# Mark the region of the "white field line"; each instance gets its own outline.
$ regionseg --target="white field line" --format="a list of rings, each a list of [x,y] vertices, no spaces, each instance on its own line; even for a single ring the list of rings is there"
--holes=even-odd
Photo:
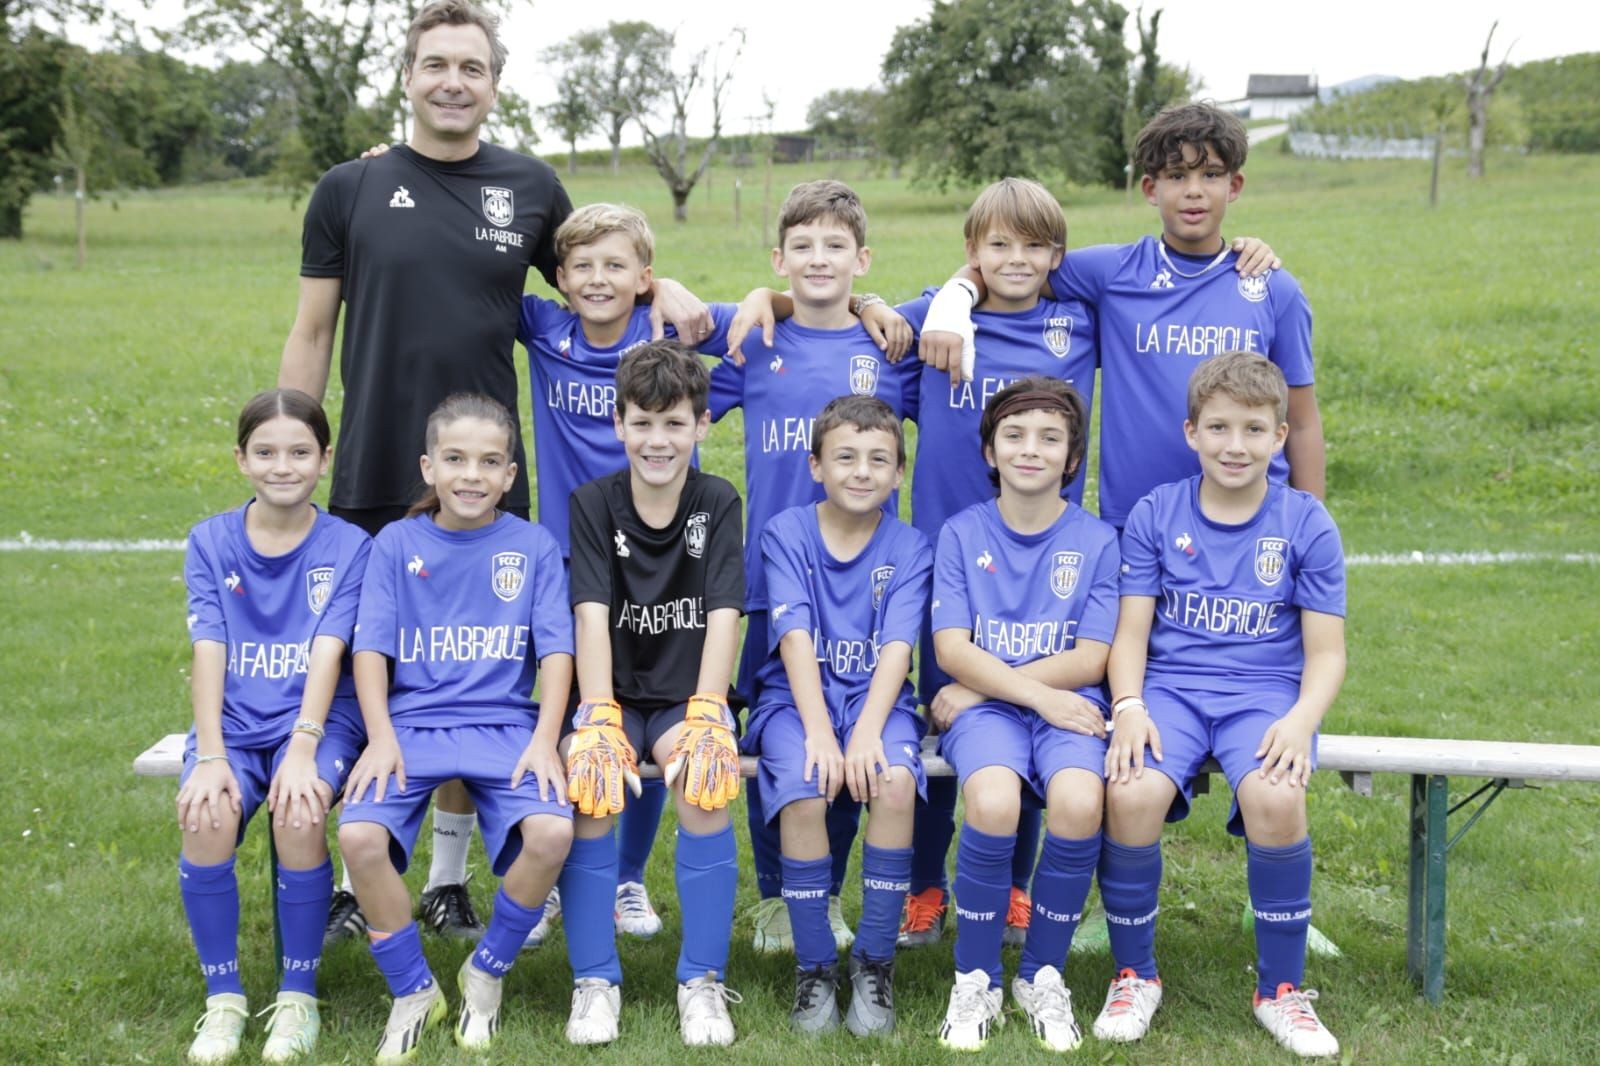
[[[1434,552],[1412,551],[1395,553],[1359,553],[1348,556],[1346,562],[1349,567],[1458,566],[1482,566],[1516,564],[1546,564],[1550,563],[1600,565],[1600,552]],[[66,540],[36,539],[23,532],[17,539],[0,539],[0,552],[55,552],[93,554],[176,552],[184,550],[186,541],[159,539],[109,540],[70,539]]]

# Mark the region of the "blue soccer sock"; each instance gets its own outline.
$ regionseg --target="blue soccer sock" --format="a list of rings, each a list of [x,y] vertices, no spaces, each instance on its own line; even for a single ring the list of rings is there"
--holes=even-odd
[[[955,828],[954,815],[957,797],[957,780],[953,777],[929,778],[927,785],[927,800],[916,805],[914,817],[913,842],[913,861],[910,892],[915,895],[933,886],[948,894],[946,863]]]
[[[771,824],[766,821],[760,791],[759,774],[746,782],[746,799],[747,823],[758,892],[761,899],[779,898],[782,886],[781,843],[776,818]]]
[[[569,961],[575,978],[603,978],[613,984],[621,984],[622,977],[615,936],[615,887],[618,881],[618,836],[613,832],[591,840],[575,837],[559,879]]]
[[[1152,980],[1158,976],[1154,953],[1159,887],[1162,874],[1162,860],[1159,842],[1144,847],[1132,847],[1119,844],[1106,835],[1102,843],[1098,871],[1102,902],[1106,914],[1108,937],[1116,972],[1131,968],[1141,979]]]
[[[1001,985],[1001,948],[1010,889],[1010,867],[1016,839],[1013,835],[997,836],[982,832],[969,825],[963,826],[958,843],[955,885],[957,936],[954,948],[955,965],[958,974],[984,969],[989,975],[991,988]]]
[[[829,842],[831,861],[830,895],[837,896],[841,894],[849,860],[859,828],[862,805],[856,802],[845,792],[841,792],[827,808],[825,819]]]
[[[862,871],[862,915],[857,929],[854,950],[858,957],[871,961],[886,961],[894,958],[899,923],[906,893],[909,888],[912,863],[912,848],[879,848],[868,843],[863,846]]]
[[[1079,839],[1062,838],[1047,832],[1042,853],[1032,883],[1032,914],[1027,937],[1020,961],[1019,976],[1030,983],[1042,966],[1052,966],[1063,972],[1073,936],[1079,923],[1101,850],[1101,834]]]
[[[200,866],[180,857],[179,866],[181,895],[209,996],[225,993],[244,994],[239,974],[238,958],[239,897],[233,856],[216,865]]]
[[[1040,840],[1042,829],[1042,810],[1025,808],[1020,813],[1018,821],[1017,843],[1012,854],[1011,881],[1012,886],[1026,891],[1033,876],[1036,863],[1039,857]]]
[[[713,971],[719,981],[724,979],[731,936],[738,871],[735,839],[731,824],[711,833],[698,835],[679,827],[676,854],[676,885],[682,917],[682,942],[677,967],[677,979],[681,984]]]
[[[1275,998],[1279,984],[1288,983],[1300,988],[1304,978],[1306,946],[1311,917],[1312,848],[1308,837],[1281,848],[1247,843],[1247,875],[1254,920],[1257,955],[1258,993],[1267,998]]]
[[[398,998],[425,990],[434,985],[434,978],[423,954],[419,930],[413,920],[400,929],[389,933],[369,928],[370,949],[393,997]]]
[[[497,977],[504,977],[513,966],[530,932],[538,923],[546,906],[543,900],[531,908],[523,906],[509,896],[502,885],[495,895],[490,921],[472,956],[472,964],[485,973]],[[607,905],[611,906],[615,892],[613,879],[610,891],[606,898]]]
[[[309,870],[294,870],[278,864],[277,915],[282,938],[282,962],[281,990],[315,995],[317,970],[320,962],[324,932],[333,890],[333,870],[331,860]]]
[[[617,882],[644,882],[644,872],[658,833],[662,813],[667,796],[667,791],[661,777],[643,779],[641,796],[630,797],[619,819],[616,849],[618,857]]]
[[[828,921],[828,898],[830,859],[800,860],[784,856],[782,860],[783,887],[781,892],[789,914],[798,967],[808,969],[836,963],[838,952]]]

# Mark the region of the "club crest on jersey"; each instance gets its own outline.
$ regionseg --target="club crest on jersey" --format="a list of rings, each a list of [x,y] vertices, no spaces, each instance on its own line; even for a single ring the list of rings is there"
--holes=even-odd
[[[517,598],[524,586],[526,574],[526,555],[515,552],[502,552],[494,554],[491,560],[492,586],[495,595],[504,602],[512,602]]]
[[[1279,582],[1285,569],[1288,546],[1287,540],[1282,538],[1264,537],[1257,540],[1255,563],[1255,575],[1262,584],[1272,586]]]
[[[1078,583],[1083,556],[1080,552],[1056,552],[1054,556],[1051,577],[1051,588],[1055,595],[1062,599],[1070,598]]]
[[[871,574],[871,580],[873,607],[875,611],[880,608],[888,585],[895,572],[895,568],[892,564],[874,568]]]
[[[851,357],[849,380],[852,393],[861,396],[872,396],[876,394],[879,372],[879,359],[870,355],[856,355]]]
[[[335,571],[333,567],[324,566],[310,569],[305,574],[308,607],[316,615],[321,616],[331,596],[334,575]]]
[[[1048,318],[1043,335],[1043,340],[1049,351],[1058,359],[1063,359],[1070,353],[1073,321],[1070,316]]]
[[[481,188],[482,209],[485,216],[492,225],[499,227],[506,227],[514,216],[514,202],[512,189],[486,186]]]
[[[686,521],[685,528],[685,541],[688,554],[694,558],[702,558],[707,544],[709,516],[709,512],[697,512],[690,515]]]
[[[1258,303],[1266,299],[1268,291],[1268,281],[1270,271],[1258,276],[1239,275],[1237,284],[1239,294],[1249,302]]]

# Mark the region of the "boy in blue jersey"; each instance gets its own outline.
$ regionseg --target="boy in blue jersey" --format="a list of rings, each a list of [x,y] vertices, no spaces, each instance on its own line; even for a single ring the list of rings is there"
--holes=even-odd
[[[624,808],[624,784],[637,787],[636,760],[646,752],[661,766],[669,790],[678,776],[676,882],[684,936],[676,967],[681,1033],[686,1046],[727,1045],[735,1038],[724,982],[738,873],[734,837],[727,805],[739,792],[738,755],[727,700],[744,592],[739,496],[729,482],[694,469],[689,460],[708,429],[708,371],[695,353],[664,339],[626,354],[617,370],[614,432],[626,451],[627,467],[578,488],[570,500],[571,593],[576,629],[580,702],[564,725],[569,794],[579,811],[572,853],[561,878],[569,954],[576,982],[566,1037],[576,1044],[607,1043],[617,1038],[622,973],[616,950],[612,906],[619,858],[610,815]]]
[[[857,195],[842,182],[823,180],[795,185],[779,212],[778,245],[772,252],[773,269],[790,282],[793,316],[776,324],[770,342],[745,341],[747,361],[739,365],[725,361],[712,372],[712,415],[719,419],[735,406],[744,408],[747,529],[762,530],[783,509],[824,499],[823,487],[811,479],[809,460],[814,415],[838,395],[877,396],[900,418],[914,418],[919,364],[910,359],[891,362],[853,312],[880,300],[871,296],[852,297],[853,280],[869,270],[872,254],[866,243],[866,214]],[[777,834],[762,820],[759,779],[752,783],[748,818],[761,901],[756,912],[756,950],[787,950],[793,945],[781,897],[782,871]],[[738,673],[741,694],[754,707],[760,698],[760,672],[767,660],[768,601],[758,537],[745,543],[747,628]],[[854,939],[839,910],[838,893],[860,809],[841,800],[834,804],[830,823],[836,859],[829,903],[830,923],[841,950]]]
[[[374,543],[363,587],[353,648],[356,691],[370,741],[350,776],[339,832],[340,847],[368,922],[373,954],[395,999],[376,1059],[379,1064],[412,1059],[424,1031],[444,1017],[445,999],[425,961],[403,874],[432,793],[443,782],[460,779],[475,802],[493,872],[503,878],[490,923],[458,974],[463,1003],[454,1038],[466,1050],[487,1050],[498,1030],[502,984],[558,875],[572,840],[572,824],[556,742],[572,676],[572,624],[559,550],[548,532],[496,507],[515,479],[515,421],[505,408],[487,397],[458,393],[430,415],[421,470],[430,490],[409,518],[386,526]],[[533,697],[536,669],[550,713],[543,715]]]
[[[1115,730],[1107,754],[1106,833],[1098,876],[1117,975],[1093,1030],[1101,1039],[1127,1041],[1142,1038],[1162,995],[1154,954],[1162,821],[1182,819],[1188,813],[1193,775],[1208,756],[1215,756],[1235,793],[1228,829],[1246,837],[1248,881],[1257,943],[1255,1016],[1281,1044],[1303,1057],[1338,1055],[1338,1042],[1320,1022],[1302,985],[1310,911],[1311,860],[1305,792],[1315,761],[1317,731],[1343,680],[1345,592],[1343,555],[1338,530],[1317,498],[1270,479],[1271,463],[1285,443],[1288,390],[1281,370],[1259,354],[1231,351],[1200,364],[1189,383],[1185,438],[1200,460],[1201,475],[1161,486],[1134,505],[1124,532],[1121,614],[1108,668]]]
[[[1086,452],[1087,420],[1084,404],[1073,388],[1055,378],[1031,376],[1002,389],[987,405],[979,428],[984,456],[999,486],[998,498],[965,509],[945,523],[937,549],[931,619],[939,664],[952,680],[978,696],[977,702],[934,700],[933,716],[942,729],[941,751],[956,771],[966,810],[956,862],[956,978],[939,1038],[944,1047],[980,1050],[1001,1014],[1001,941],[1017,822],[1025,798],[1046,804],[1046,838],[1031,890],[1036,912],[1011,992],[1043,1047],[1060,1052],[1077,1047],[1082,1039],[1061,974],[1100,853],[1105,745],[1105,665],[1116,623],[1118,551],[1115,531],[1062,496]]]
[[[809,467],[826,498],[780,512],[761,532],[761,551],[769,593],[771,650],[760,675],[760,701],[751,717],[743,748],[760,756],[762,815],[780,824],[783,895],[789,913],[797,960],[792,1025],[808,1035],[830,1031],[839,1025],[837,951],[826,914],[832,863],[824,811],[843,788],[871,810],[862,862],[862,914],[848,968],[852,993],[846,1025],[857,1036],[887,1034],[894,1029],[893,973],[896,927],[910,876],[913,808],[927,784],[919,753],[923,728],[908,679],[912,651],[928,601],[932,553],[927,537],[882,510],[903,475],[906,455],[900,420],[889,406],[876,398],[851,396],[831,400],[814,422]]]
[[[1197,464],[1181,436],[1187,381],[1197,362],[1235,348],[1263,353],[1282,369],[1289,384],[1288,436],[1283,455],[1274,459],[1272,476],[1321,497],[1325,479],[1324,441],[1314,388],[1310,308],[1297,280],[1279,268],[1255,276],[1237,240],[1231,249],[1221,234],[1225,212],[1243,189],[1248,136],[1238,119],[1209,104],[1187,104],[1161,111],[1139,134],[1135,151],[1146,199],[1161,212],[1162,234],[1127,245],[1102,245],[1069,252],[1049,278],[1054,293],[1084,301],[1096,310],[1101,370],[1101,418],[1098,492],[1100,517],[1121,529],[1133,504],[1155,486],[1197,473]],[[949,330],[971,330],[965,310],[981,298],[983,280],[968,272],[947,285],[930,313],[920,351],[939,365],[949,366]]]

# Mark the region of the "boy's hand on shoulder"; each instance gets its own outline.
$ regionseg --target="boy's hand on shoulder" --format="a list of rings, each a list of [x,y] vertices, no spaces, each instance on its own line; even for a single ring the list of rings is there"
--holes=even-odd
[[[381,143],[372,146],[361,153],[359,157],[362,160],[374,159],[382,156],[388,153],[391,146],[386,143]]]
[[[776,317],[772,305],[772,291],[764,286],[753,290],[738,304],[736,313],[729,326],[727,338],[727,357],[737,365],[743,365],[746,360],[741,348],[743,342],[753,331],[760,330],[764,345],[770,348],[773,343]]]
[[[376,784],[372,802],[381,801],[384,797],[390,775],[395,776],[398,793],[405,792],[406,780],[403,759],[397,740],[391,732],[387,737],[376,738],[369,735],[368,742],[347,781],[344,796],[346,806],[359,802],[368,785]]]
[[[555,743],[535,736],[525,748],[512,772],[510,783],[512,789],[518,788],[526,774],[532,774],[537,782],[538,795],[541,800],[552,798],[561,806],[566,806],[568,801],[564,784],[566,777],[566,767],[559,754]]]
[[[942,286],[930,303],[919,338],[919,356],[925,363],[950,374],[952,386],[973,375],[975,360],[974,335],[972,319],[974,293],[971,282],[951,281]]]
[[[1125,783],[1132,779],[1142,778],[1145,762],[1144,754],[1147,747],[1155,761],[1162,762],[1163,756],[1158,729],[1149,717],[1147,709],[1140,706],[1123,710],[1115,716],[1115,727],[1109,734],[1105,771],[1108,783]]]
[[[1290,787],[1308,786],[1312,769],[1311,756],[1311,743],[1317,727],[1292,707],[1289,712],[1269,726],[1255,755],[1263,760],[1259,775],[1276,785],[1286,773]]]
[[[1257,276],[1281,268],[1281,261],[1265,241],[1254,237],[1239,237],[1232,241],[1230,248],[1239,255],[1235,268],[1240,273],[1247,276]]]
[[[655,278],[650,306],[651,338],[656,341],[664,336],[665,325],[669,323],[675,328],[679,341],[696,349],[714,329],[714,322],[707,306],[683,285],[670,278]]]
[[[844,784],[845,768],[844,756],[832,731],[817,735],[807,730],[804,748],[803,780],[810,782],[815,777],[818,795],[832,802]]]
[[[202,821],[209,821],[212,829],[219,829],[221,805],[225,796],[234,813],[240,810],[240,790],[230,764],[225,760],[214,760],[197,765],[180,790],[176,801],[180,830],[199,832]]]
[[[844,772],[846,784],[852,798],[859,803],[876,799],[879,793],[879,777],[892,771],[881,741],[881,732],[870,732],[858,726],[853,732],[844,755]]]
[[[861,322],[890,363],[897,363],[909,351],[914,335],[909,322],[893,308],[881,300],[863,305],[859,316]]]
[[[1036,712],[1053,726],[1084,735],[1104,738],[1106,734],[1104,714],[1099,707],[1079,694],[1068,690],[1049,688],[1047,692],[1038,702],[1035,708]]]
[[[983,695],[956,682],[949,682],[938,691],[929,707],[929,713],[933,724],[938,732],[947,732],[956,717],[982,700]]]

